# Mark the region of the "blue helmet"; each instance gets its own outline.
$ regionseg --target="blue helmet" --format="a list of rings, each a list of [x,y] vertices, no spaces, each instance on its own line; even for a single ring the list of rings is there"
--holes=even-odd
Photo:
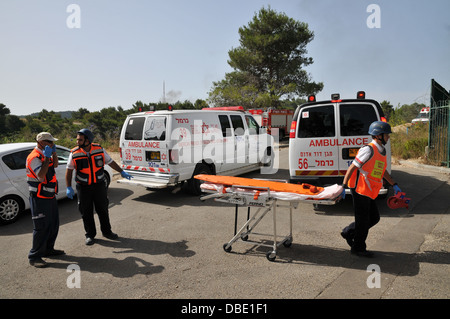
[[[375,136],[383,134],[392,134],[391,127],[388,123],[380,121],[375,121],[370,125],[368,133],[373,136]]]
[[[77,134],[81,134],[85,136],[88,140],[91,144],[92,143],[94,139],[94,134],[88,129],[85,128],[81,129],[81,130],[77,132]]]

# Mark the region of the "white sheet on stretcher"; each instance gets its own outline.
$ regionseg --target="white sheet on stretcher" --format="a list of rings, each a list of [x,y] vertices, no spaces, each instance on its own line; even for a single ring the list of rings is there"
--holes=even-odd
[[[343,186],[336,184],[330,186],[324,187],[324,190],[320,193],[316,195],[307,195],[295,193],[287,192],[280,192],[270,191],[270,196],[275,199],[290,201],[315,200],[333,200],[340,196],[343,191]],[[224,192],[224,185],[206,182],[200,185],[203,190],[210,191],[216,191],[219,193],[232,193],[232,187],[226,187]],[[234,192],[244,195],[254,195],[259,190],[255,189],[251,189],[235,187]],[[266,191],[260,191],[259,196],[266,196],[268,192]]]

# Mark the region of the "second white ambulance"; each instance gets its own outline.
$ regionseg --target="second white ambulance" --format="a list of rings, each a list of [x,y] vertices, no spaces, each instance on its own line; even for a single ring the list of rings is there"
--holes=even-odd
[[[157,189],[178,186],[184,183],[193,194],[200,194],[200,181],[192,177],[198,174],[211,174],[235,176],[258,169],[264,165],[271,165],[275,157],[273,137],[265,133],[251,115],[244,113],[244,109],[222,107],[224,108],[209,108],[201,110],[175,110],[142,112],[129,115],[123,126],[120,139],[120,151],[122,168],[134,178],[130,180],[124,179],[118,182],[142,186],[152,189]]]
[[[331,100],[325,101],[316,101],[315,96],[310,96],[307,103],[301,105],[296,109],[291,126],[289,145],[289,170],[291,183],[308,183],[319,186],[324,186],[341,183],[346,172],[361,147],[370,143],[372,139],[368,132],[370,124],[375,121],[386,121],[380,105],[377,101],[365,98],[365,92],[359,91],[356,99],[340,99],[339,94],[333,94]],[[387,171],[391,173],[391,151],[390,142],[386,144],[387,156]],[[386,195],[388,191],[387,185],[380,190],[380,195]]]

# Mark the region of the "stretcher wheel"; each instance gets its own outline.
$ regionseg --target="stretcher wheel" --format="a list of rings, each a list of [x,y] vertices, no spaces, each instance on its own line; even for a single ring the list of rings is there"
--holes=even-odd
[[[274,251],[270,251],[266,253],[266,258],[270,261],[274,261],[276,258],[276,253]]]
[[[228,243],[225,243],[223,246],[224,251],[226,252],[230,252],[232,248],[230,244],[230,246],[228,246]]]
[[[283,243],[283,246],[287,248],[291,247],[292,243],[292,238],[290,238],[286,239]]]

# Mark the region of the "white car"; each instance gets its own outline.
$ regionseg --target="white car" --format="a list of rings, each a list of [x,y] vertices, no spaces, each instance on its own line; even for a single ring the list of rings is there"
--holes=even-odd
[[[32,143],[22,143],[0,144],[0,224],[7,224],[15,222],[19,217],[21,212],[30,208],[28,185],[26,178],[26,159],[30,152],[36,147],[36,142]],[[59,165],[56,169],[56,173],[58,182],[58,192],[57,199],[61,199],[66,197],[66,185],[65,181],[66,165],[71,150],[62,146],[56,145],[56,150],[59,161]],[[112,176],[112,170],[109,165],[105,165],[106,187],[109,187]],[[72,185],[75,185],[74,180]]]

